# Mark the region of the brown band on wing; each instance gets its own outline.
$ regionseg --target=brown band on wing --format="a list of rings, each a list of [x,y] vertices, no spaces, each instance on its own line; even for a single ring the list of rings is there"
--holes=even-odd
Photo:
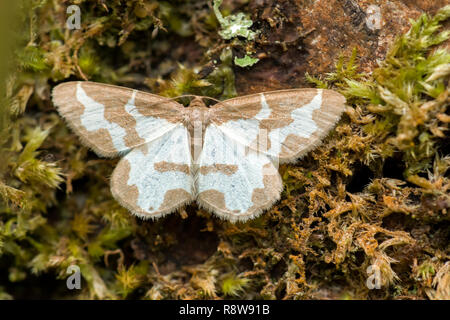
[[[214,164],[212,165],[204,166],[200,167],[200,173],[203,175],[208,175],[206,174],[212,173],[219,172],[224,174],[230,176],[236,172],[237,172],[238,168],[238,166],[237,165],[219,164]]]
[[[280,160],[287,158],[300,157],[310,150],[315,147],[320,140],[319,130],[316,130],[311,136],[307,138],[303,137],[293,134],[289,134],[285,139],[281,148],[279,156]]]
[[[215,108],[211,108],[212,112],[212,116],[211,120],[217,125],[221,125],[229,121],[235,121],[241,119],[250,119],[255,117],[260,111],[262,107],[260,103],[256,104],[253,100],[251,101],[246,100],[238,101],[236,97],[233,101],[228,100],[221,103]]]
[[[179,124],[182,119],[184,111],[184,107],[176,102],[168,98],[147,93],[139,91],[137,90],[135,100],[135,105],[138,110],[143,116],[147,116],[159,118],[164,119],[171,123]]]
[[[130,164],[128,160],[124,158],[119,162],[114,171],[111,180],[111,190],[114,197],[122,205],[133,212],[137,212],[141,213],[143,211],[137,204],[139,193],[138,188],[134,185],[128,185],[129,175],[131,168]]]
[[[310,103],[319,92],[316,90],[308,90],[302,92],[302,94],[287,93],[284,95],[280,94],[272,98],[270,94],[271,93],[265,94],[266,100],[269,107],[272,111],[268,119],[264,119],[260,121],[260,128],[265,129],[269,132],[274,129],[281,128],[287,126],[295,120],[291,117],[291,113],[295,110],[304,106]]]
[[[221,192],[217,190],[213,189],[209,189],[211,190],[206,190],[198,194],[198,199],[202,201],[203,201],[216,209],[218,209],[224,211],[229,211],[226,206],[225,201],[225,195]]]
[[[189,175],[190,173],[190,169],[189,165],[185,164],[178,164],[165,161],[161,161],[161,162],[154,163],[154,169],[160,172],[177,171],[182,172]]]
[[[165,193],[163,202],[162,203],[158,209],[160,211],[165,211],[170,209],[174,207],[178,207],[181,204],[191,200],[192,198],[191,194],[185,190],[181,188],[177,188],[179,189],[175,189],[169,190]]]
[[[283,188],[281,178],[278,172],[272,164],[273,163],[268,163],[263,166],[263,180],[264,188],[256,188],[253,190],[252,197],[253,206],[247,210],[247,214],[251,214],[256,211],[260,210],[261,208],[265,208],[276,200],[279,199],[282,188]]]

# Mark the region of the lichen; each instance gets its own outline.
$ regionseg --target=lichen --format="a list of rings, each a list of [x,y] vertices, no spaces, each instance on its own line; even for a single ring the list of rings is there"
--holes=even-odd
[[[247,55],[245,55],[245,56],[241,58],[235,57],[234,62],[237,65],[241,67],[248,67],[252,66],[258,62],[260,60],[257,58],[253,58]]]
[[[220,29],[219,34],[224,40],[229,40],[236,37],[242,37],[249,40],[254,40],[256,33],[249,28],[253,25],[253,21],[246,16],[247,15],[241,12],[237,14],[224,17],[221,13],[219,8],[222,3],[222,0],[214,0],[213,3],[214,12],[221,26],[221,31]]]
[[[251,30],[250,28],[253,24],[253,21],[247,17],[247,15],[241,12],[237,14],[224,17],[223,16],[219,8],[222,3],[222,0],[213,0],[213,7],[215,15],[221,27],[218,33],[222,38],[226,40],[230,40],[236,38],[241,38],[251,41],[255,39],[257,32]],[[253,58],[246,54],[243,58],[239,58],[235,56],[234,63],[241,67],[245,67],[252,66],[260,60],[257,58]],[[237,39],[234,44],[236,46],[241,45],[245,47],[249,45],[245,43],[241,44],[240,45],[240,41]]]

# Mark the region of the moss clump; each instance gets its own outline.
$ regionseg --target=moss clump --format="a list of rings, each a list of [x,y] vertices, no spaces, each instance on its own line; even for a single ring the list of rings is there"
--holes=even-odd
[[[336,89],[347,97],[349,104],[345,116],[322,146],[295,165],[283,165],[280,170],[285,186],[281,201],[259,218],[245,223],[233,224],[216,219],[197,207],[190,206],[173,215],[155,222],[142,221],[132,216],[111,197],[108,178],[118,160],[100,159],[81,145],[78,138],[68,130],[53,108],[49,93],[55,83],[68,79],[86,79],[129,86],[173,97],[189,93],[224,99],[237,95],[233,60],[248,52],[255,52],[256,39],[224,39],[219,32],[224,29],[209,6],[187,1],[166,2],[137,0],[100,2],[78,1],[82,15],[80,30],[66,30],[66,7],[54,1],[17,1],[10,16],[15,18],[14,42],[0,50],[1,57],[8,57],[8,64],[0,64],[2,79],[0,86],[0,298],[27,298],[31,297],[119,299],[124,298],[154,299],[253,298],[276,299],[305,299],[310,298],[359,299],[449,299],[449,197],[448,106],[450,53],[444,44],[450,33],[442,27],[450,18],[450,6],[443,8],[433,17],[424,15],[412,23],[411,30],[393,42],[385,60],[370,74],[360,73],[356,49],[352,57],[338,60],[334,72],[320,77],[307,76],[316,86]],[[67,267],[78,264],[83,279],[81,290],[67,290],[65,283]],[[380,289],[369,290],[368,281],[372,274],[378,275]],[[245,4],[230,12],[248,12]],[[237,72],[248,72],[252,67],[248,67]]]
[[[237,276],[234,274],[230,274],[223,279],[221,287],[222,293],[226,296],[240,296],[244,292],[246,288],[249,284],[250,280],[248,279]]]

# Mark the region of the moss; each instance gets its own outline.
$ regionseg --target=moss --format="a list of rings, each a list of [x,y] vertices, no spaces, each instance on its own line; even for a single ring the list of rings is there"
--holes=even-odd
[[[10,15],[15,18],[14,42],[0,50],[1,57],[9,57],[8,64],[0,64],[2,79],[0,86],[0,299],[28,297],[19,288],[33,285],[37,279],[46,285],[49,278],[55,280],[50,298],[143,299],[263,298],[268,299],[352,298],[371,299],[449,299],[449,217],[448,90],[450,54],[444,44],[450,33],[443,27],[450,17],[450,7],[443,8],[434,16],[424,15],[412,23],[410,30],[391,43],[386,57],[372,73],[361,73],[359,53],[337,59],[333,73],[306,77],[316,87],[336,89],[345,95],[349,103],[343,119],[322,145],[296,164],[280,166],[285,188],[280,201],[264,215],[246,223],[233,224],[216,219],[194,204],[168,217],[154,222],[142,221],[132,216],[113,199],[109,190],[109,177],[118,160],[100,159],[85,148],[57,115],[50,100],[50,90],[58,81],[86,79],[124,85],[173,97],[185,94],[207,95],[218,100],[236,96],[235,74],[248,75],[252,68],[267,68],[263,60],[253,67],[237,68],[232,64],[236,58],[257,52],[259,35],[264,36],[264,27],[253,37],[223,37],[224,21],[233,22],[233,16],[247,22],[246,30],[251,34],[264,23],[238,14],[251,11],[246,3],[221,9],[225,16],[219,22],[210,8],[187,1],[164,2],[139,0],[98,2],[78,1],[82,14],[82,29],[70,31],[65,29],[66,7],[54,1],[21,1]],[[79,266],[83,279],[81,291],[70,291],[65,288],[66,270],[73,263]],[[367,283],[369,265],[381,273],[381,290],[369,290]],[[248,87],[261,85],[250,77]]]
[[[221,288],[222,293],[226,296],[238,296],[242,294],[242,292],[244,292],[246,287],[248,287],[250,281],[248,279],[240,277],[234,274],[229,274],[231,275],[226,275],[222,281]]]

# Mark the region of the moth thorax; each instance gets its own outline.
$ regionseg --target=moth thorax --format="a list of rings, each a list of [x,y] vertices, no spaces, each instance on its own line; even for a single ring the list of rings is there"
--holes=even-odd
[[[190,131],[191,135],[195,135],[198,139],[202,140],[206,127],[209,122],[209,109],[206,107],[194,107],[192,108],[190,107],[186,109],[185,124],[189,131]]]

